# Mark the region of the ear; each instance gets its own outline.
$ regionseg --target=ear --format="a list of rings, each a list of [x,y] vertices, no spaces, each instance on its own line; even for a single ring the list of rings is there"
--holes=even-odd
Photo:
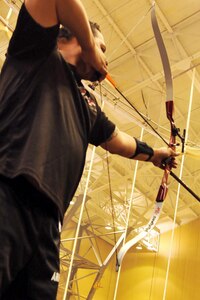
[[[67,43],[67,40],[66,39],[61,37],[62,38],[58,38],[57,41],[57,46],[59,50],[62,50]]]
[[[73,65],[76,65],[77,62],[80,58],[82,51],[80,46],[76,38],[73,38],[69,40],[66,40],[65,38],[63,39],[58,39],[57,43],[57,47],[58,51],[62,54],[63,58],[69,63]]]

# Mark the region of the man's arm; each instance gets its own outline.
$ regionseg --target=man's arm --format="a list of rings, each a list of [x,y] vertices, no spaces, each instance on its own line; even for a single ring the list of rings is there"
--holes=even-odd
[[[78,40],[80,44],[82,49],[85,62],[92,66],[96,70],[100,72],[103,75],[102,78],[106,76],[107,70],[106,59],[103,53],[97,47],[90,27],[88,19],[87,14],[83,5],[80,0],[25,0],[25,5],[28,11],[35,21],[44,27],[50,27],[58,23],[69,28],[74,34]]]
[[[130,158],[134,156],[136,152],[137,146],[136,140],[134,138],[127,134],[121,131],[116,128],[110,139],[104,143],[100,146],[107,150],[111,153],[113,154],[117,154],[124,157]],[[167,159],[168,157],[172,157],[172,167],[176,168],[177,164],[174,158],[179,155],[179,153],[175,153],[171,148],[154,148],[153,151],[153,155],[152,155],[149,160],[149,154],[147,154],[141,153],[135,156],[134,159],[142,161],[146,161],[147,160],[153,163],[155,166],[162,167],[163,160]]]

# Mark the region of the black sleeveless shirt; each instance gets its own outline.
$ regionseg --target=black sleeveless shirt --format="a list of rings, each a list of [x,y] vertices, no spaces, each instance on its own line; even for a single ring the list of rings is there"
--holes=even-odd
[[[22,5],[17,24],[9,45],[7,56],[0,75],[0,174],[10,178],[23,175],[36,187],[58,206],[62,217],[72,198],[80,180],[84,166],[86,151],[89,143],[97,146],[109,138],[114,130],[115,126],[105,115],[101,110],[96,101],[83,87],[73,68],[66,63],[56,48],[56,41],[59,29],[59,24],[49,28],[44,28],[35,22],[29,14],[24,4]]]

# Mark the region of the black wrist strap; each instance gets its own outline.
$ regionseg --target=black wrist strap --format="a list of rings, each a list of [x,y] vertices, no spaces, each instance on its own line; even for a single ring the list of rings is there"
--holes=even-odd
[[[136,142],[136,150],[133,156],[130,157],[130,159],[132,159],[136,157],[137,155],[141,154],[145,154],[149,156],[145,161],[149,161],[154,154],[154,151],[152,147],[148,146],[145,142],[141,142],[141,141],[135,138],[134,138]]]

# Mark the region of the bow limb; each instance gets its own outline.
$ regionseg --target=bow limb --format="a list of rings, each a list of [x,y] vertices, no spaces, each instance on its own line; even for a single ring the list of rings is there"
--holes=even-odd
[[[117,266],[117,271],[121,264],[124,257],[128,250],[132,247],[147,235],[154,227],[156,223],[159,218],[161,211],[162,206],[162,202],[156,202],[155,204],[153,213],[149,222],[144,226],[138,229],[142,231],[136,236],[123,245],[118,253]]]
[[[166,114],[168,119],[170,123],[171,130],[171,134],[169,143],[169,147],[175,149],[175,138],[178,134],[178,130],[175,125],[173,116],[174,112],[173,90],[173,84],[171,70],[169,60],[166,49],[158,24],[155,11],[155,3],[152,7],[151,14],[151,18],[152,26],[160,55],[163,68],[166,86]]]

